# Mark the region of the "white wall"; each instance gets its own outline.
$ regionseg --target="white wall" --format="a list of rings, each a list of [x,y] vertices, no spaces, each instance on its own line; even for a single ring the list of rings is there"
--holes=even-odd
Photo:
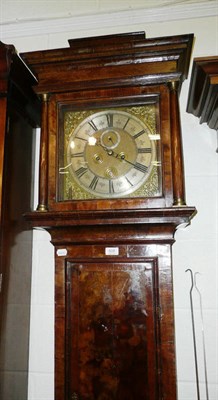
[[[195,379],[192,332],[189,300],[190,274],[185,272],[188,267],[199,273],[197,281],[202,294],[205,339],[210,400],[218,400],[218,370],[217,341],[218,325],[217,316],[218,300],[217,296],[218,260],[217,250],[218,236],[217,224],[218,220],[218,161],[216,132],[208,128],[206,124],[200,125],[198,119],[186,111],[189,81],[185,81],[180,98],[185,161],[187,205],[196,206],[198,213],[189,227],[176,233],[177,240],[173,247],[176,333],[179,400],[197,400]],[[0,24],[1,40],[7,43],[13,43],[19,52],[67,46],[67,40],[71,38],[123,32],[145,30],[148,37],[164,36],[194,32],[196,40],[192,57],[218,55],[218,12],[214,6],[215,1],[209,1],[204,13],[199,15],[199,7],[190,11],[186,8],[173,16],[169,11],[169,22],[165,12],[153,14],[152,22],[148,21],[146,9],[138,13],[124,12],[122,21],[119,13],[101,15],[101,24],[99,24],[99,14],[94,14],[91,19],[85,16],[78,16],[80,25],[76,23],[77,19],[66,19],[42,21],[30,21],[27,13],[28,22],[17,23],[13,21],[8,25]],[[49,234],[37,230],[34,234],[34,245],[32,294],[29,387],[29,400],[54,400],[54,312],[54,277],[53,248],[49,241]],[[202,344],[199,302],[195,297],[195,310],[197,327],[199,362],[199,374],[201,382],[201,400],[206,399],[203,370]],[[208,16],[209,4],[213,4],[213,16]],[[51,1],[51,7],[58,3],[60,1]],[[118,6],[123,1],[117,0],[118,10],[123,8]],[[4,21],[14,19],[5,16]],[[97,5],[107,3],[100,0]],[[28,3],[20,1],[20,5]]]
[[[0,0],[0,16],[1,22],[5,24],[23,21],[32,21],[47,20],[53,18],[64,18],[85,15],[95,15],[99,13],[109,13],[119,11],[126,11],[145,10],[154,14],[160,13],[161,8],[161,15],[170,8],[171,14],[175,6],[182,10],[184,13],[184,5],[190,9],[197,3],[199,8],[207,2],[207,9],[211,7],[216,1],[212,0],[146,0],[83,0],[64,0],[60,1],[54,0],[47,0],[46,2],[43,0]]]

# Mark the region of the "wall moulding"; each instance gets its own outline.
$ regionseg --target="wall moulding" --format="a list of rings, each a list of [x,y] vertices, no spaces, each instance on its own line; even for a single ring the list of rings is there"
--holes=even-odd
[[[170,6],[159,8],[148,9],[148,8],[106,13],[101,13],[85,15],[79,15],[75,16],[69,15],[52,16],[45,19],[40,18],[24,20],[16,20],[0,23],[0,39],[4,41],[11,38],[36,36],[45,34],[60,33],[68,32],[73,30],[75,38],[78,31],[78,36],[80,35],[80,31],[86,30],[87,34],[86,36],[89,36],[89,32],[99,26],[99,28],[104,27],[104,29],[116,27],[120,28],[130,25],[144,24],[162,22],[167,22],[175,20],[191,19],[207,17],[218,16],[218,5],[217,0],[213,0],[209,1],[192,3],[185,3],[174,6]]]

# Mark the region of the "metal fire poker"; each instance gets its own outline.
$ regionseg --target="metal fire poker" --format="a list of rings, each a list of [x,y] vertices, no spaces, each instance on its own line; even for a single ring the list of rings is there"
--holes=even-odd
[[[195,364],[196,382],[197,396],[197,400],[201,399],[200,395],[199,382],[198,366],[197,347],[196,340],[195,321],[194,317],[193,296],[193,290],[195,289],[199,297],[200,310],[201,322],[202,342],[203,348],[204,368],[205,384],[206,396],[206,400],[209,400],[208,384],[207,375],[206,351],[205,342],[204,326],[203,319],[203,315],[202,298],[201,293],[197,286],[196,281],[196,276],[200,273],[196,272],[194,275],[191,269],[188,269],[184,272],[190,272],[191,278],[190,299],[191,312],[192,326],[193,335],[194,353]]]

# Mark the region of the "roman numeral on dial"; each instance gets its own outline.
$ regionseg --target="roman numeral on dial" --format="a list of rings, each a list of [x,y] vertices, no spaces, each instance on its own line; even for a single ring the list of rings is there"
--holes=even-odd
[[[113,114],[106,114],[107,119],[108,127],[113,127]]]
[[[92,130],[98,131],[98,129],[93,121],[91,121],[93,120],[89,121],[89,125],[94,129]]]
[[[141,131],[137,133],[134,135],[133,134],[134,139],[136,139],[145,133],[145,130],[141,130]]]
[[[151,148],[138,148],[138,153],[141,154],[139,153],[144,153],[148,154],[151,153]]]
[[[90,189],[95,190],[99,180],[99,177],[95,176],[94,177],[91,182],[89,186]]]
[[[84,157],[84,152],[77,152],[79,153],[75,153],[71,154],[71,157]]]
[[[126,127],[130,119],[131,118],[128,118],[123,127],[123,129],[124,131]]]
[[[115,192],[114,189],[114,184],[112,180],[109,180],[109,193],[114,193]]]
[[[84,167],[81,167],[75,171],[76,174],[78,178],[81,178],[87,171],[88,173],[88,168]]]
[[[132,187],[133,185],[133,184],[126,176],[125,178],[129,185],[130,184]]]
[[[76,136],[76,139],[82,140],[83,141],[88,142],[88,140],[82,137],[78,136]]]
[[[148,167],[140,163],[136,162],[134,165],[134,168],[144,173],[146,173],[148,171]]]

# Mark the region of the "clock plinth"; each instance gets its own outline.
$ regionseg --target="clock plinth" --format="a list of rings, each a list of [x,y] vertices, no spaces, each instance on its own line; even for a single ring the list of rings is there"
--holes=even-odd
[[[193,34],[170,37],[146,39],[143,32],[129,34],[71,40],[69,48],[22,54],[23,58],[38,77],[38,84],[34,89],[42,98],[42,122],[39,197],[38,210],[28,213],[26,217],[34,227],[44,227],[51,235],[51,241],[55,248],[56,292],[55,307],[55,360],[55,400],[94,399],[102,397],[106,399],[176,400],[176,386],[171,249],[177,227],[189,224],[195,213],[195,208],[186,206],[185,194],[182,141],[178,97],[183,80],[187,77],[193,38]]]

